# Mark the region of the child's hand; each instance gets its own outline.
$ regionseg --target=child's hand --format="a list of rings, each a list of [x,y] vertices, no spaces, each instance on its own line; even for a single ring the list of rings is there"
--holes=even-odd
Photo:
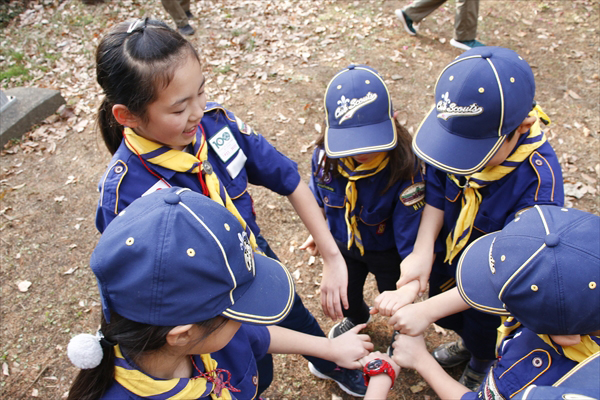
[[[333,339],[330,339],[333,356],[329,359],[337,364],[338,366],[350,369],[357,369],[361,368],[361,364],[358,360],[368,355],[374,348],[370,338],[367,334],[359,334],[360,330],[365,328],[367,324],[359,324],[347,332]]]
[[[363,357],[360,361],[363,367],[367,365],[367,363],[374,359],[381,359],[386,361],[390,363],[390,364],[393,368],[395,372],[396,377],[397,377],[400,370],[400,366],[389,357],[386,353],[382,353],[378,351],[374,352],[370,352],[367,356]]]
[[[418,360],[421,360],[425,357],[431,357],[426,348],[425,342],[422,335],[416,336],[411,336],[400,334],[398,334],[392,346],[394,350],[392,360],[401,367],[415,369],[417,369],[416,364]]]
[[[315,256],[319,255],[319,251],[314,240],[312,235],[309,235],[305,242],[298,248],[301,250],[306,250],[310,255]]]
[[[416,336],[422,334],[432,322],[428,316],[426,301],[414,304],[410,304],[396,311],[392,317],[388,321],[389,324],[393,326],[394,329],[411,336]]]
[[[412,303],[416,298],[419,288],[419,282],[415,280],[394,291],[386,291],[382,293],[375,299],[373,307],[369,313],[374,314],[379,313],[384,316],[391,316],[398,310],[408,304]]]
[[[396,285],[397,289],[416,279],[419,283],[419,295],[425,292],[427,284],[435,256],[435,253],[428,253],[424,254],[420,253],[416,253],[413,251],[402,261],[400,266],[401,272],[401,276]]]

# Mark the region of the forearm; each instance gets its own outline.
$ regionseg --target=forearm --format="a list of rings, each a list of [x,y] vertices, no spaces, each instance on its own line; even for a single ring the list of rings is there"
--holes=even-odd
[[[447,291],[432,297],[420,304],[427,307],[425,314],[429,321],[433,322],[450,315],[469,309],[469,305],[463,300],[458,291],[458,288],[455,287]]]
[[[332,356],[330,352],[331,347],[329,339],[322,337],[313,336],[277,326],[267,326],[271,337],[268,353],[273,354],[299,354],[318,357],[329,360]]]
[[[414,246],[413,252],[430,254],[434,252],[434,247],[435,241],[443,225],[443,218],[444,214],[443,210],[438,209],[428,204],[426,204],[422,214],[417,235]]]
[[[419,373],[442,400],[447,399],[460,399],[465,393],[469,392],[469,390],[449,375],[429,353],[420,358],[418,364],[414,367]]]
[[[334,257],[342,257],[330,232],[325,219],[319,216],[324,215],[324,211],[317,203],[311,191],[306,183],[301,180],[294,192],[287,197],[306,227],[312,236],[321,254],[326,261]]]
[[[391,388],[392,382],[391,377],[386,374],[380,374],[372,377],[370,379],[364,399],[367,400],[371,399],[373,400],[386,399]]]

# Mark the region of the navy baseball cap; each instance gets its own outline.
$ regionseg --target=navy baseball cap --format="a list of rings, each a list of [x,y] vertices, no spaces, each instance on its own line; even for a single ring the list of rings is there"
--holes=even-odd
[[[91,267],[97,279],[105,318],[109,322],[111,310],[135,322],[158,326],[175,326],[201,322],[220,315],[241,322],[255,324],[276,324],[285,318],[292,307],[294,296],[293,280],[286,268],[277,261],[253,252],[245,231],[237,219],[224,207],[205,196],[187,189],[171,188],[161,190],[135,200],[111,222],[102,235],[91,257]]]
[[[526,327],[539,334],[569,335],[590,333],[600,329],[600,223],[600,217],[583,211],[552,206],[536,206],[521,213],[501,231],[483,236],[471,244],[464,252],[459,261],[456,278],[459,291],[464,300],[472,307],[484,312],[501,315],[512,315]]]
[[[579,363],[571,370],[555,383],[551,386],[539,386],[531,385],[518,393],[512,400],[595,400],[600,399],[600,386],[597,379],[600,375],[600,353],[595,353]]]
[[[514,51],[499,47],[477,47],[465,52],[444,68],[436,83],[435,92],[436,103],[419,127],[413,141],[413,149],[416,155],[427,163],[443,171],[459,175],[470,175],[480,170],[487,164],[504,142],[507,135],[517,128],[532,110],[535,91],[535,80],[529,64]]]
[[[326,116],[326,127],[324,141],[327,156],[334,158],[346,157],[361,154],[385,151],[395,148],[397,144],[396,128],[393,119],[393,107],[387,87],[376,70],[364,65],[351,65],[337,73],[329,83],[324,97]]]

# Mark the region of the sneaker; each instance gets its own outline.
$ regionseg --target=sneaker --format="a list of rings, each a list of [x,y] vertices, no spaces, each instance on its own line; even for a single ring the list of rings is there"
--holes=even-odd
[[[433,356],[440,365],[445,368],[450,368],[459,365],[464,362],[470,360],[471,356],[470,352],[466,348],[461,338],[458,341],[447,343],[440,346],[435,349],[432,353]]]
[[[348,318],[343,318],[340,322],[334,325],[331,329],[328,334],[328,338],[331,339],[337,337],[353,328],[357,325]],[[366,323],[371,322],[371,316],[370,316]]]
[[[192,11],[187,10],[189,11],[185,11],[185,14],[188,19],[190,19],[194,18],[194,15],[190,12]]]
[[[395,15],[399,18],[405,30],[408,34],[413,36],[416,35],[416,31],[414,27],[413,26],[413,22],[411,18],[402,10],[400,9],[396,9],[395,11]]]
[[[458,382],[465,386],[472,391],[477,391],[486,377],[486,373],[480,373],[474,370],[468,365],[467,365],[460,378]]]
[[[477,47],[485,46],[486,45],[476,40],[464,41],[460,41],[453,39],[451,39],[450,44],[453,46],[463,50],[468,50],[472,48]]]
[[[401,332],[394,330],[390,344],[387,349],[387,354],[390,358],[393,357],[393,346],[392,346],[396,338],[396,336]]]
[[[188,24],[183,27],[177,29],[181,34],[186,35],[192,35],[196,32],[195,31],[192,26]]]
[[[366,393],[367,388],[364,381],[362,370],[352,370],[344,368],[338,366],[332,371],[328,373],[319,372],[313,364],[309,362],[309,369],[312,374],[319,378],[329,380],[334,380],[344,392],[355,397],[364,397]]]

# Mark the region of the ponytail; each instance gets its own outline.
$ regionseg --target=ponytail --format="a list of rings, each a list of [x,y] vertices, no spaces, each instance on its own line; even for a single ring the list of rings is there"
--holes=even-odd
[[[98,365],[88,369],[81,369],[74,381],[68,396],[68,400],[96,400],[101,398],[114,382],[114,375],[115,355],[114,346],[118,344],[123,354],[135,362],[145,353],[161,349],[167,342],[166,338],[174,326],[156,326],[135,322],[123,317],[112,310],[110,318],[111,322],[107,323],[103,314],[101,321],[100,330],[102,339],[98,340],[102,349],[102,358]],[[205,332],[199,340],[200,342],[227,323],[227,319],[221,316],[217,316],[196,324]],[[74,363],[78,358],[89,364],[89,359],[90,349],[87,347],[73,350],[68,349],[69,357]],[[69,345],[75,340],[79,336],[75,336]]]
[[[109,103],[108,99],[105,96],[99,108],[97,121],[105,144],[111,154],[114,154],[117,150],[122,140],[122,132],[124,127],[117,122],[112,112],[112,108],[113,104]]]

